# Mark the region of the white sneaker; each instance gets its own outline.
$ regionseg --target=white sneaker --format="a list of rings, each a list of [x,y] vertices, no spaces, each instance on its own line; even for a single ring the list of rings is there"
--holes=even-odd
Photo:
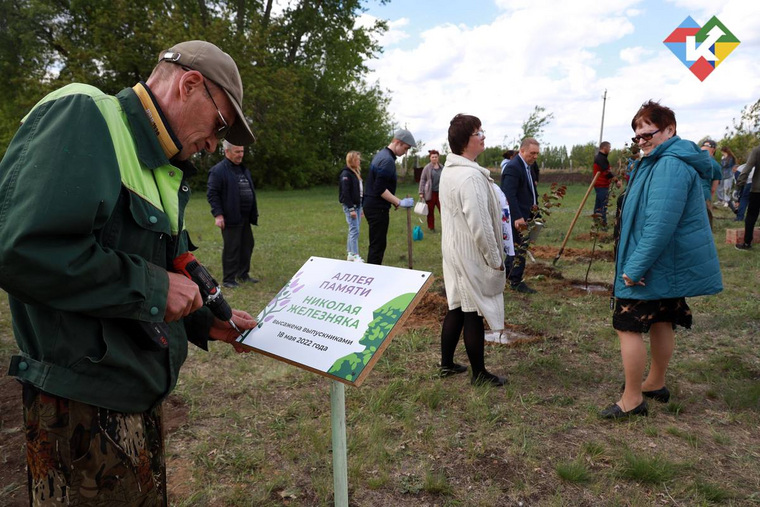
[[[355,259],[355,255],[351,253],[348,253],[347,256],[347,261],[353,262]]]
[[[353,262],[364,263],[365,261],[361,258],[359,254],[355,254],[353,257]]]
[[[500,343],[501,331],[494,331],[490,330],[485,332],[484,338],[486,342],[496,343]]]

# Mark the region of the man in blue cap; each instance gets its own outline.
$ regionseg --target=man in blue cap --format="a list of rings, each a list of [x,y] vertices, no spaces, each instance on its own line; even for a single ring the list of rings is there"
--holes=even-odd
[[[415,203],[412,197],[401,199],[395,196],[397,181],[396,167],[395,162],[397,157],[405,155],[410,148],[417,146],[414,138],[408,130],[400,129],[395,132],[391,143],[373,157],[365,184],[364,193],[363,211],[369,225],[369,245],[366,263],[381,265],[387,244],[387,235],[389,224],[389,212],[391,205],[395,207],[411,208]]]

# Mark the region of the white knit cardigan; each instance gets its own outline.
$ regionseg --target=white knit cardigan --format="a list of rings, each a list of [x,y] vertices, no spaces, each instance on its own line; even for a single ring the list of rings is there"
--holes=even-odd
[[[493,330],[504,329],[504,307],[503,294],[506,278],[503,261],[503,245],[501,221],[501,212],[498,199],[491,186],[492,181],[489,171],[476,163],[457,154],[448,154],[439,185],[439,196],[441,208],[443,271],[449,309],[464,308],[473,304],[479,315],[483,316]]]

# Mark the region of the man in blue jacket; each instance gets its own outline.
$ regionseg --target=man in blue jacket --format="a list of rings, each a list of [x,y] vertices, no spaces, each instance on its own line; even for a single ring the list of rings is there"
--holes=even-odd
[[[511,223],[515,247],[515,256],[508,256],[505,263],[511,288],[519,292],[528,294],[537,292],[526,284],[523,280],[528,237],[526,233],[528,228],[528,221],[533,218],[533,207],[537,205],[538,194],[531,170],[531,165],[536,162],[540,149],[538,141],[533,138],[525,138],[522,142],[518,153],[504,168],[501,180],[501,189],[507,199],[512,217]]]
[[[399,129],[394,133],[394,137],[389,145],[374,156],[370,165],[369,173],[365,183],[363,209],[369,228],[369,245],[366,263],[381,265],[387,244],[387,235],[389,223],[389,212],[391,204],[395,207],[411,207],[415,204],[412,197],[401,199],[395,196],[397,181],[395,161],[398,156],[402,156],[412,147],[417,146],[413,136],[407,129]]]
[[[244,148],[224,141],[223,145],[225,158],[210,169],[208,182],[207,199],[211,206],[211,211],[215,219],[215,225],[221,229],[223,240],[222,262],[223,266],[223,286],[230,288],[238,287],[238,282],[258,283],[258,279],[250,277],[250,261],[255,242],[250,224],[257,225],[258,213],[255,191],[250,171],[243,165]]]

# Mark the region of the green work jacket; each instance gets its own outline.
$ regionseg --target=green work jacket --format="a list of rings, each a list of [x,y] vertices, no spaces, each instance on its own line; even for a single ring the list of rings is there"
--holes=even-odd
[[[14,333],[21,353],[12,357],[9,374],[58,396],[122,412],[141,412],[160,403],[176,385],[179,370],[187,355],[188,339],[205,349],[213,317],[205,307],[179,322],[170,323],[169,348],[154,350],[137,321],[156,322],[163,320],[168,294],[168,270],[174,257],[188,250],[190,243],[183,225],[183,215],[190,193],[181,168],[168,160],[139,99],[131,88],[111,97],[90,86],[75,83],[50,94],[38,103],[24,120],[0,164],[0,286],[8,292]]]

